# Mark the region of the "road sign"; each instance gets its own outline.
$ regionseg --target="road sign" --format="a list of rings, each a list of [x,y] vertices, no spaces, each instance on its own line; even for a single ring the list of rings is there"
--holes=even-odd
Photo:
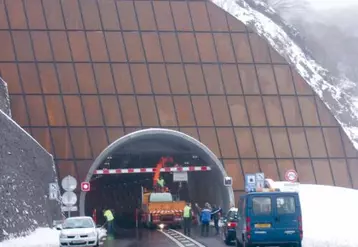
[[[78,207],[76,206],[61,206],[61,211],[64,212],[69,212],[78,211]]]
[[[73,177],[69,175],[62,179],[62,180],[61,184],[63,189],[66,191],[71,192],[69,191],[74,191],[76,189],[77,185],[77,180]]]
[[[299,192],[299,188],[300,184],[296,182],[285,182],[281,188],[280,187],[280,191],[285,192]]]
[[[62,196],[62,203],[67,206],[71,206],[76,204],[77,200],[77,197],[75,193],[73,192],[67,192],[69,191],[65,192]]]
[[[49,186],[49,199],[52,200],[56,200],[58,198],[58,194],[59,190],[58,185],[57,183],[50,183]]]
[[[81,190],[84,192],[89,192],[90,190],[90,183],[88,182],[82,182],[81,185]]]
[[[286,181],[292,182],[296,182],[298,178],[298,175],[296,171],[292,169],[288,170],[287,170],[285,174],[285,177]]]
[[[179,182],[188,181],[188,176],[187,172],[174,172],[173,175],[173,181],[175,182]]]
[[[255,174],[245,174],[245,189],[248,193],[249,192],[256,188],[256,178]]]
[[[225,177],[224,180],[224,185],[228,187],[231,187],[232,185],[232,177]]]
[[[255,176],[256,184],[256,188],[264,188],[265,182],[265,177],[264,173],[256,173]]]

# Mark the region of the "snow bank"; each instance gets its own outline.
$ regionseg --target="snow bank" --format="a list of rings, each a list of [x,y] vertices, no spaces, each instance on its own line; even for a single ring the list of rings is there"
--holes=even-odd
[[[27,236],[9,240],[0,243],[0,247],[58,247],[59,245],[59,235],[60,231],[54,229],[46,228],[39,228],[33,232],[29,235]]]
[[[0,243],[0,247],[58,247],[59,245],[59,237],[60,231],[56,230],[57,229],[43,228],[39,228],[27,236],[11,239]],[[100,239],[105,239],[107,235],[106,230],[104,229],[99,229],[99,235]]]
[[[358,237],[357,230],[355,225],[358,220],[358,212],[357,208],[358,202],[358,191],[356,190],[338,187],[319,185],[301,184],[299,187],[299,191],[301,202],[303,222],[303,228],[304,234],[303,247],[358,247]],[[275,182],[275,187],[278,188],[284,183],[282,182]]]

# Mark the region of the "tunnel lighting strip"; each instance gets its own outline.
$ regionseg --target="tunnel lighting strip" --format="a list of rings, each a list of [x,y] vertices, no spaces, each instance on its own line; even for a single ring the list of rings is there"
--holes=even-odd
[[[96,174],[119,174],[138,173],[154,173],[156,169],[157,168],[130,168],[128,169],[109,169],[97,170],[93,173]],[[204,171],[209,171],[212,169],[208,166],[191,166],[187,167],[171,167],[161,168],[160,171],[163,172],[185,172]]]

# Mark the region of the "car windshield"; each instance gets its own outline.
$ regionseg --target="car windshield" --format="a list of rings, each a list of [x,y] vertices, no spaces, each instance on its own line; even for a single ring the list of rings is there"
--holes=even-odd
[[[173,198],[171,194],[169,193],[151,193],[149,201],[152,202],[172,202],[173,200]]]
[[[63,224],[63,229],[67,229],[84,228],[93,228],[94,226],[94,224],[92,220],[88,218],[69,218],[65,220]]]

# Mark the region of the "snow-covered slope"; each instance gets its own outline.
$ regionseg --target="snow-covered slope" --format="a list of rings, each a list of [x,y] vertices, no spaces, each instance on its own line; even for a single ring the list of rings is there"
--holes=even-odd
[[[318,185],[302,184],[299,187],[299,191],[302,211],[303,229],[303,247],[358,247],[358,237],[354,223],[358,221],[358,214],[357,210],[358,198],[358,191],[356,190],[338,187]],[[285,182],[274,182],[274,188],[281,188]]]
[[[336,78],[330,77],[328,71],[321,66],[300,48],[284,30],[283,26],[277,24],[265,15],[252,8],[243,0],[212,0],[215,4],[223,9],[252,29],[263,38],[266,39],[273,48],[290,63],[307,82],[316,93],[323,101],[341,125],[354,145],[358,150],[358,98],[344,89],[354,86],[354,83],[344,80],[340,80]],[[274,13],[275,11],[267,6],[263,5],[270,12]]]
[[[3,242],[0,242],[0,247],[53,247],[58,247],[59,245],[59,231],[55,230],[56,229],[44,228],[39,228],[35,230],[35,231],[24,237],[10,239]]]

